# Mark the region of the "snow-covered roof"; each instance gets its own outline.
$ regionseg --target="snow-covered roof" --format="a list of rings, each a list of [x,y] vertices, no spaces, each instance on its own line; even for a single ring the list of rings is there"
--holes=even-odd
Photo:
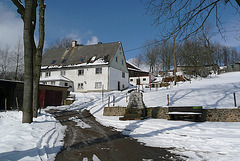
[[[57,65],[47,66],[43,66],[41,67],[42,71],[44,69],[57,69],[55,68],[59,69],[64,67],[65,68],[78,67],[85,66],[89,66],[102,65],[106,65],[110,64],[107,62],[103,62],[105,61],[101,58],[100,58],[95,61],[91,63],[83,63],[79,64],[65,65],[67,66],[61,65]]]
[[[40,79],[40,81],[45,81],[43,82],[52,81],[62,81],[73,82],[71,80],[63,76],[59,75],[56,75],[52,76]]]
[[[121,46],[121,42],[116,42],[112,43],[101,44],[89,45],[82,46],[84,45],[82,45],[69,48],[62,48],[49,50],[43,55],[42,64],[42,69],[53,68],[62,68],[62,66],[67,67],[80,66],[85,65],[93,65],[108,64],[113,58],[117,51]]]
[[[128,69],[129,70],[138,71],[150,73],[146,70],[141,69],[130,62],[128,61],[126,61]]]

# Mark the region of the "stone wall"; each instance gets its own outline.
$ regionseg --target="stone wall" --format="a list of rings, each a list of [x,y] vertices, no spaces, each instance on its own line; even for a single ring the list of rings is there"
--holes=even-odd
[[[106,107],[105,106],[103,115],[106,116],[123,116],[125,113],[126,107]]]
[[[147,108],[147,116],[151,118],[165,119],[169,119],[169,115],[166,115],[167,111],[168,113],[168,108],[166,107],[149,107],[151,108]]]
[[[218,122],[240,122],[240,109],[204,109],[203,112],[202,119],[203,121]],[[166,107],[150,107],[148,108],[147,109],[147,117],[161,119],[169,119],[169,116],[165,114],[168,112],[168,108]],[[104,116],[124,116],[126,107],[105,107],[104,110]]]
[[[240,122],[240,109],[204,109],[203,118],[205,118],[205,121],[220,122]]]

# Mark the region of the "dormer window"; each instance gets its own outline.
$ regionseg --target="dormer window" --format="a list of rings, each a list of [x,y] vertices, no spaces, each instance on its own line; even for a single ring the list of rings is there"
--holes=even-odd
[[[56,60],[53,60],[51,63],[51,65],[54,65],[56,62]]]
[[[96,57],[97,56],[93,56],[90,61],[91,63],[95,61]]]
[[[64,64],[65,63],[67,59],[63,59],[61,63],[62,64]]]
[[[81,60],[78,62],[82,63],[83,62],[85,58],[84,57],[79,59]]]

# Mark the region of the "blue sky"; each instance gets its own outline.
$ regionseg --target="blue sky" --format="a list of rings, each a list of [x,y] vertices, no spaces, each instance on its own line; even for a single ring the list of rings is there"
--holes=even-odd
[[[97,0],[87,0],[83,1],[77,0],[59,0],[55,1],[51,0],[44,0],[47,6],[46,11],[46,41],[45,46],[48,46],[53,41],[65,37],[70,37],[78,41],[78,43],[85,44],[91,44],[99,41],[105,43],[120,41],[122,41],[125,52],[126,58],[129,59],[136,56],[137,54],[141,53],[141,49],[128,52],[125,51],[143,46],[146,41],[156,38],[160,31],[157,27],[153,26],[153,22],[150,16],[145,14],[146,11],[144,6],[140,0],[123,0],[119,1],[111,0],[105,0],[101,1]],[[21,37],[22,30],[22,23],[20,17],[17,13],[15,7],[10,0],[0,0],[0,47],[2,47],[8,43],[14,42]],[[236,33],[229,34],[229,38],[225,43],[219,36],[215,37],[215,40],[219,41],[231,46],[239,46],[240,42],[235,40]],[[229,25],[237,19],[232,19],[232,14],[228,12],[226,16],[230,18],[230,22],[225,25]]]

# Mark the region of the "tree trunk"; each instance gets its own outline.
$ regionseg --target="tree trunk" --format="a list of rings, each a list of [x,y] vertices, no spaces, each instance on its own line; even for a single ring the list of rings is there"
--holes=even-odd
[[[39,102],[39,83],[41,68],[42,54],[44,43],[45,30],[44,29],[45,23],[44,25],[45,18],[44,20],[45,10],[44,0],[39,0],[39,41],[38,46],[34,55],[34,65],[33,90],[33,117],[37,117],[37,111],[40,107]]]
[[[12,0],[12,1],[18,9],[18,12],[23,20],[24,24],[24,85],[23,108],[23,114],[22,123],[31,123],[33,120],[33,115],[37,114],[37,108],[39,104],[39,98],[38,94],[39,90],[39,82],[41,62],[42,52],[44,41],[44,35],[45,37],[44,29],[44,19],[45,7],[44,0],[25,0],[25,6],[18,0]],[[39,1],[39,42],[37,50],[34,39],[34,34],[36,23],[36,9]],[[33,111],[34,108],[34,113]]]
[[[32,15],[34,10],[33,7],[33,3],[35,3],[31,0],[25,0],[25,5],[24,24],[24,88],[23,107],[23,115],[22,122],[25,123],[31,123],[33,120],[32,104],[33,96],[33,45],[34,41],[33,37],[34,33],[34,28],[32,22]]]

